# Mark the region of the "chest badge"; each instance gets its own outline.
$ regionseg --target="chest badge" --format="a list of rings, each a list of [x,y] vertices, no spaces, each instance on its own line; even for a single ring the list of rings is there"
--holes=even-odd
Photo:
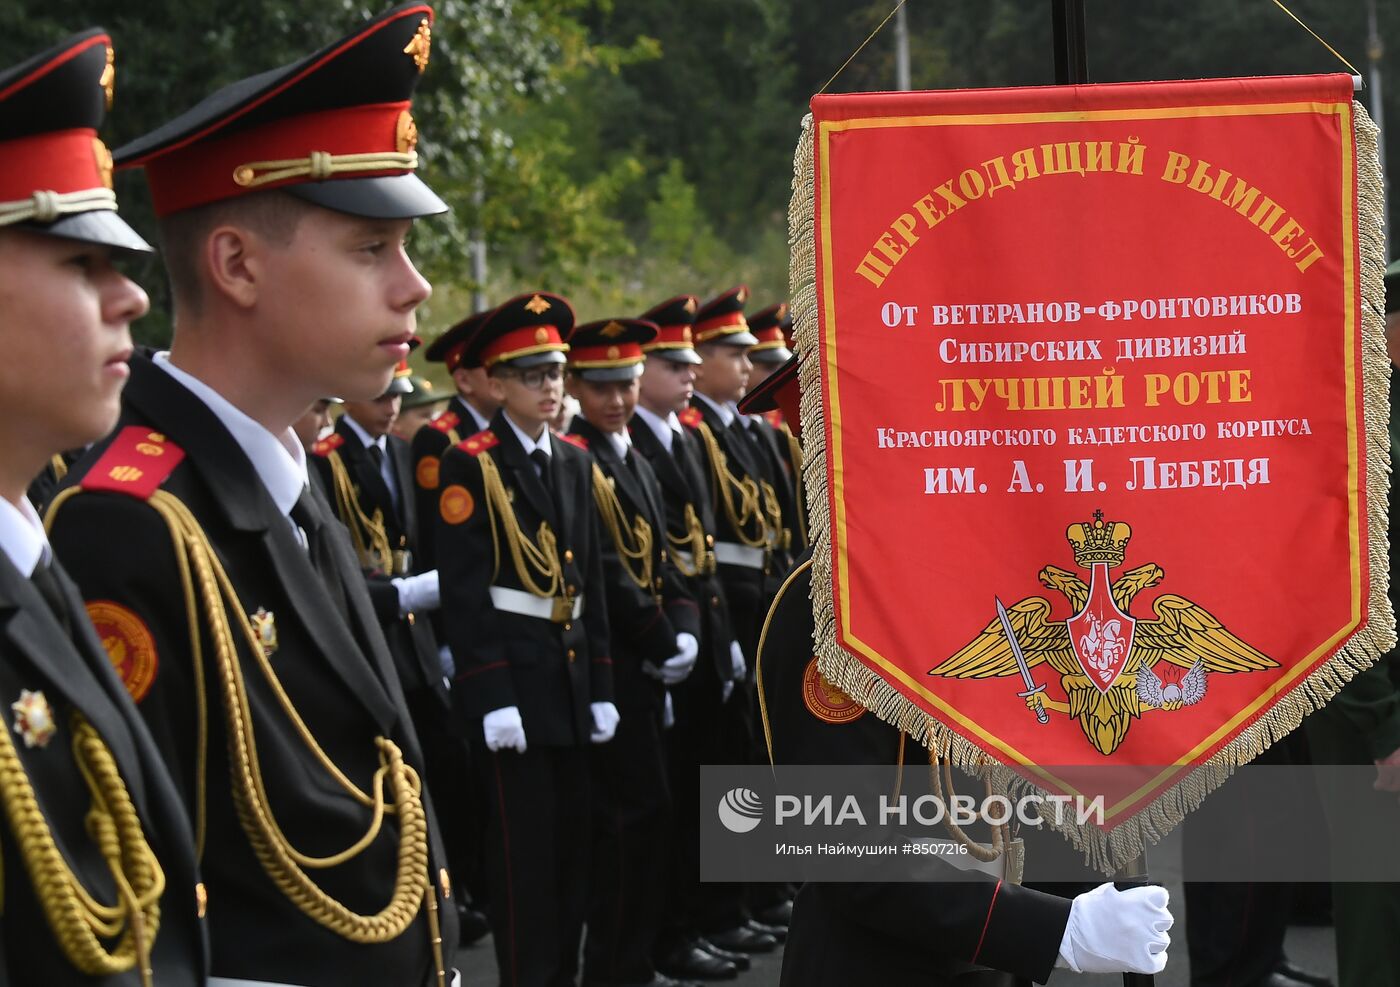
[[[34,691],[23,689],[18,700],[10,704],[14,715],[14,728],[24,741],[27,748],[46,747],[57,730],[52,708],[41,690]]]
[[[278,637],[274,613],[259,606],[257,611],[249,615],[249,619],[265,657],[271,657],[278,648]]]

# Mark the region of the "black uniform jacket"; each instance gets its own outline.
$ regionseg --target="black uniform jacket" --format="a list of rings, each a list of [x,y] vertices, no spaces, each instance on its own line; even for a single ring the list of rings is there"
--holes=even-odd
[[[353,483],[361,512],[370,519],[379,513],[392,551],[407,553],[411,573],[420,572],[418,525],[419,516],[408,443],[392,435],[386,436],[386,455],[393,468],[400,495],[398,506],[363,442],[342,416],[334,432],[343,440],[332,450],[318,444],[317,454],[310,457],[310,465],[318,471],[327,491],[335,490],[330,457],[338,456]],[[366,573],[366,586],[404,688],[411,695],[432,695],[445,708],[451,703],[442,680],[436,637],[426,614],[400,616],[399,592],[391,580],[393,575],[374,568]],[[347,526],[359,521],[340,515]],[[338,511],[340,506],[332,496],[332,503]]]
[[[713,510],[708,495],[708,480],[702,471],[704,459],[694,434],[687,430],[672,438],[683,447],[683,461],[667,451],[648,423],[634,417],[629,428],[635,452],[647,461],[659,483],[668,535],[673,539],[686,539],[689,533],[685,522],[687,505],[694,511],[707,540],[705,551],[712,551],[716,528]],[[730,645],[734,638],[724,591],[714,571],[708,570],[682,577],[688,594],[699,606],[702,624],[700,663],[706,664],[720,682],[733,678]],[[697,554],[692,546],[681,550]],[[695,569],[693,557],[688,569]],[[671,543],[673,564],[675,544]]]
[[[444,410],[416,432],[410,444],[410,457],[414,482],[415,509],[418,520],[419,565],[422,572],[435,568],[436,539],[434,529],[438,519],[438,501],[441,459],[451,447],[479,431],[473,413],[460,395],[454,395]]]
[[[591,456],[550,433],[549,466],[557,499],[552,497],[502,411],[495,416],[490,430],[464,440],[442,458],[437,554],[442,592],[443,623],[456,668],[453,697],[464,715],[474,720],[497,708],[518,706],[529,746],[587,745],[592,727],[589,703],[614,700],[605,586],[597,514],[593,504]],[[496,608],[489,593],[493,586],[528,593],[513,560],[502,510],[511,511],[524,538],[537,546],[542,522],[553,532],[563,586],[555,590],[584,600],[580,618],[557,621]],[[488,503],[481,457],[494,463],[508,500],[504,506]],[[536,569],[526,568],[537,585],[548,581]]]
[[[719,566],[737,639],[741,642],[750,665],[769,596],[764,589],[775,590],[776,586],[764,584],[774,563],[770,553],[765,553],[765,568],[753,568],[721,562]],[[729,427],[707,401],[697,396],[692,401],[692,410],[700,413],[703,424],[708,427],[725,458],[728,471],[738,479],[749,478],[755,483],[768,476],[760,464],[758,447],[751,437],[738,430],[745,427],[741,418]],[[743,545],[732,519],[723,506],[716,466],[700,433],[700,422],[688,430],[694,433],[702,453],[707,488],[710,493],[716,525],[715,534],[717,542]],[[741,517],[746,535],[752,539],[759,529],[759,519]],[[691,422],[695,419],[691,414],[681,420]]]
[[[209,408],[165,371],[139,355],[133,358],[118,431],[75,466],[67,483],[81,482],[90,468],[101,479],[105,447],[135,425],[184,452],[184,458],[160,483],[190,511],[211,543],[245,612],[272,614],[276,643],[268,661],[298,718],[291,717],[271,687],[245,636],[234,631],[267,804],[292,848],[313,858],[337,854],[356,844],[370,830],[373,811],[345,789],[311,751],[303,730],[361,793],[372,793],[381,761],[380,737],[392,741],[421,778],[422,755],[349,538],[314,485],[311,489],[328,543],[327,581],[316,571],[293,526],[277,508],[245,453]],[[356,944],[305,915],[269,878],[240,822],[231,780],[228,709],[206,612],[201,605],[194,634],[204,659],[195,665],[184,587],[167,523],[146,500],[120,493],[82,492],[60,505],[53,518],[52,542],[88,601],[106,601],[126,611],[131,636],[147,646],[145,693],[137,702],[194,820],[208,806],[202,866],[208,888],[212,971],[219,976],[311,985],[416,985],[425,981],[431,957],[426,907],[398,937],[381,944]],[[357,914],[372,915],[387,906],[395,884],[400,833],[396,816],[388,815],[366,849],[340,864],[307,872],[321,889]],[[431,875],[437,878],[445,860],[426,790]],[[444,940],[455,942],[456,910],[438,910]],[[332,579],[348,610],[344,617],[330,591]],[[201,748],[201,722],[207,709],[207,757]]]
[[[983,880],[918,883],[808,883],[798,892],[785,951],[782,979],[784,985],[914,984],[942,985],[976,965],[1009,972],[1043,983],[1049,977],[1068,918],[1070,901],[989,878]],[[758,663],[758,677],[767,712],[773,759],[776,764],[897,764],[901,748],[899,731],[869,712],[834,723],[813,712],[804,696],[804,677],[813,658],[813,625],[810,597],[810,557],[807,553],[785,583],[770,610]],[[910,741],[911,759],[924,757],[922,748]]]
[[[804,540],[805,524],[802,516],[806,506],[802,502],[801,478],[797,471],[801,463],[795,463],[789,440],[790,433],[785,425],[777,427],[764,414],[750,417],[750,434],[761,448],[766,468],[770,474],[778,500],[782,518],[781,547],[785,561],[781,574],[785,577],[793,562],[806,547]]]
[[[74,759],[72,714],[79,714],[91,724],[112,754],[124,786],[141,821],[143,835],[165,876],[165,890],[160,900],[160,925],[152,948],[152,967],[157,984],[203,985],[208,951],[199,911],[194,840],[184,809],[156,748],[83,611],[83,600],[55,562],[54,570],[70,612],[71,638],[32,583],[0,552],[0,710],[19,763],[61,855],[86,890],[102,903],[113,904],[119,900],[109,867],[84,824],[94,798]],[[106,977],[80,974],[60,947],[40,905],[8,808],[0,826],[0,851],[3,855],[3,915],[0,919],[0,985],[140,985],[138,969]],[[51,707],[57,730],[43,746],[26,747],[10,707],[24,691],[41,692]],[[13,779],[7,769],[2,773],[8,788]]]
[[[606,585],[615,688],[619,710],[648,709],[660,713],[664,695],[662,684],[642,670],[643,661],[658,666],[676,654],[676,634],[686,631],[700,641],[699,612],[679,571],[672,566],[665,542],[666,518],[659,482],[646,460],[634,449],[623,460],[612,440],[578,415],[571,424],[570,433],[584,440],[626,515],[625,530],[630,532],[636,518],[643,518],[653,533],[651,551],[652,585],[643,589],[624,567],[615,542],[605,526],[600,535]]]

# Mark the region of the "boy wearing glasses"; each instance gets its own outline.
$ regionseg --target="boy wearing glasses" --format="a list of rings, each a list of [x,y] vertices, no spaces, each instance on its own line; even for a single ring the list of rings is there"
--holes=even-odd
[[[448,450],[441,460],[436,534],[444,630],[455,663],[454,702],[485,749],[479,764],[491,802],[485,849],[495,947],[501,980],[524,987],[573,981],[586,905],[590,812],[588,744],[608,742],[617,728],[597,513],[593,508],[592,461],[587,453],[551,433],[548,427],[563,398],[563,369],[575,315],[565,299],[538,291],[505,302],[468,338],[462,362],[486,368],[491,396],[501,404],[489,427]]]

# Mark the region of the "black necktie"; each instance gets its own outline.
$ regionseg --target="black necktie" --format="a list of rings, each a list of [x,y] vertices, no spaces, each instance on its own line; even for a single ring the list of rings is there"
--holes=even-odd
[[[64,630],[71,636],[72,626],[71,613],[54,572],[50,563],[40,560],[34,571],[31,580]]]
[[[384,469],[385,451],[377,444],[371,444],[366,448],[376,472],[384,483],[389,493],[396,514],[399,507],[398,491],[391,477],[386,477]]]
[[[332,535],[308,487],[304,488],[291,513],[291,518],[304,532],[307,540],[308,554],[312,566],[321,579],[332,601],[343,618],[348,618],[348,605],[335,561],[334,551],[330,541]]]
[[[552,496],[554,492],[550,467],[550,455],[537,447],[528,454],[539,470],[540,479]]]

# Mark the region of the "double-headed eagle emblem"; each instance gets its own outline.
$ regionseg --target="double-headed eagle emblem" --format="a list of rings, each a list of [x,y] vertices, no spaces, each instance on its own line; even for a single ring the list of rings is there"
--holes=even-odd
[[[1097,510],[1092,522],[1070,524],[1066,534],[1078,565],[1091,571],[1090,585],[1071,572],[1049,564],[1037,574],[1042,585],[1066,595],[1075,615],[1064,621],[1050,621],[1051,604],[1045,597],[1029,597],[1007,608],[998,603],[998,616],[970,642],[927,674],[951,678],[975,679],[1021,675],[1027,689],[1020,694],[1044,723],[1047,709],[1077,718],[1088,741],[1101,753],[1109,756],[1123,741],[1132,720],[1148,710],[1175,710],[1205,699],[1208,673],[1246,672],[1278,667],[1278,663],[1230,632],[1215,616],[1191,601],[1174,594],[1160,594],[1152,604],[1154,620],[1129,617],[1130,604],[1139,593],[1160,583],[1166,574],[1153,562],[1128,570],[1110,582],[1109,569],[1121,567],[1132,530],[1123,522],[1106,522]],[[1047,661],[1059,674],[1068,702],[1047,699],[1043,685],[1036,685],[1031,670]]]

